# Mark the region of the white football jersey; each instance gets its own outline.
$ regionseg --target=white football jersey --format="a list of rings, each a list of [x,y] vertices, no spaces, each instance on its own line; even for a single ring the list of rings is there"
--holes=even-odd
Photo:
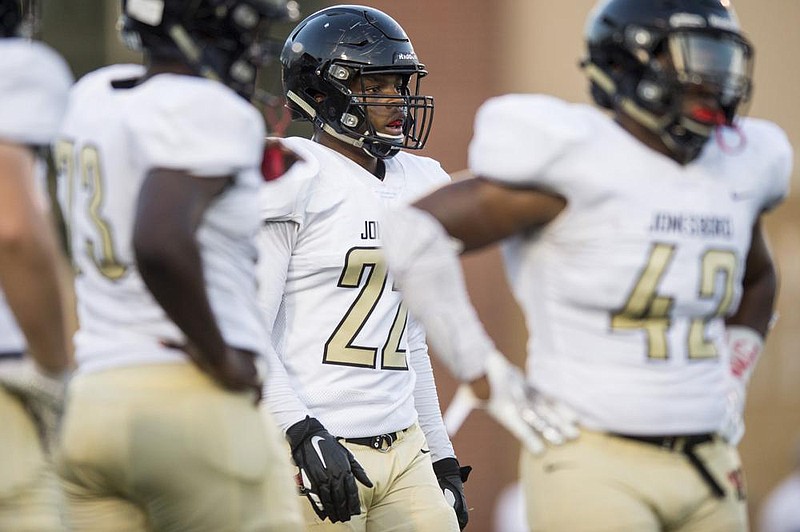
[[[258,228],[257,192],[262,180],[258,170],[263,155],[264,123],[257,110],[224,85],[202,78],[162,73],[132,88],[132,81],[145,74],[139,65],[117,65],[96,70],[79,81],[71,94],[68,109],[55,151],[60,183],[59,197],[69,225],[69,238],[76,270],[76,288],[80,326],[75,341],[79,370],[85,372],[117,366],[186,360],[182,352],[161,347],[160,341],[185,342],[185,338],[148,291],[136,268],[132,239],[139,189],[151,168],[180,169],[196,177],[234,175],[233,184],[211,203],[197,232],[208,298],[226,343],[261,353],[267,337],[257,304],[255,273],[256,248],[252,239]],[[129,88],[120,88],[125,79]]]
[[[73,80],[69,68],[59,55],[44,44],[16,38],[0,38],[0,140],[17,144],[36,146],[48,146],[55,136],[65,110],[68,92]],[[5,299],[0,292],[0,352],[19,352],[25,350],[25,340]],[[38,163],[37,184],[43,191],[46,177],[46,166],[41,159]],[[46,203],[44,196],[41,203]]]
[[[282,141],[305,160],[305,172],[293,171],[263,187],[261,193],[262,218],[266,221],[292,221],[297,224],[297,236],[290,260],[283,298],[273,329],[273,343],[299,398],[332,434],[342,437],[362,437],[395,431],[409,427],[417,420],[414,398],[415,373],[408,360],[407,313],[386,266],[381,249],[381,218],[389,206],[412,201],[448,181],[449,177],[436,161],[402,152],[387,160],[385,176],[382,181],[343,155],[307,139],[289,138]]]
[[[778,204],[787,193],[792,151],[783,132],[774,124],[754,119],[741,119],[741,136],[723,132],[723,143],[711,139],[698,159],[685,167],[646,147],[596,108],[533,95],[511,95],[488,101],[479,112],[470,149],[470,167],[474,174],[514,186],[540,188],[566,197],[566,209],[540,232],[515,236],[504,242],[505,263],[512,290],[523,309],[530,334],[527,369],[533,385],[576,409],[584,425],[593,429],[636,434],[671,434],[711,432],[718,428],[725,408],[729,353],[724,338],[724,318],[736,311],[742,292],[742,280],[753,226],[760,214]]]

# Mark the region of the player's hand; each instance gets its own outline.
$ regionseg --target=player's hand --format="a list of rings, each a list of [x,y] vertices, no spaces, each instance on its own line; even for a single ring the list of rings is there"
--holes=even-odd
[[[33,360],[26,358],[13,361],[6,361],[0,364],[0,386],[4,387],[7,391],[19,398],[34,420],[38,430],[43,447],[47,451],[52,450],[57,438],[58,429],[64,406],[64,399],[69,375],[69,371],[57,375],[47,374],[35,364]]]
[[[502,355],[495,352],[488,356],[486,368],[486,380],[480,379],[474,382],[475,390],[467,384],[469,394],[473,395],[476,405],[485,409],[489,415],[521,441],[528,450],[536,455],[545,449],[545,442],[552,445],[559,445],[578,436],[577,417],[571,409],[543,395],[528,384],[522,372]],[[485,397],[488,390],[488,398],[482,401],[476,393]]]
[[[161,341],[163,346],[183,351],[197,367],[207,374],[218,384],[225,389],[234,392],[254,392],[255,404],[260,402],[263,392],[263,377],[264,373],[259,356],[253,352],[228,346],[221,355],[213,357],[201,352],[192,344],[178,344],[168,341]]]
[[[332,523],[349,521],[352,515],[361,514],[361,505],[356,480],[368,487],[374,486],[364,470],[351,453],[314,418],[308,417],[288,428],[286,436],[289,442],[294,460],[299,469],[302,483],[301,491],[309,500],[313,509],[322,521],[327,517]]]
[[[258,366],[259,357],[254,352],[228,347],[219,365],[212,366],[211,375],[225,388],[232,391],[252,391],[255,395],[255,404],[259,403],[262,397],[263,389],[263,378]]]
[[[467,503],[465,497],[463,484],[467,481],[472,468],[469,466],[460,466],[456,458],[452,457],[448,457],[437,461],[433,463],[433,468],[440,486],[448,503],[454,508],[461,531],[466,527],[469,519]]]

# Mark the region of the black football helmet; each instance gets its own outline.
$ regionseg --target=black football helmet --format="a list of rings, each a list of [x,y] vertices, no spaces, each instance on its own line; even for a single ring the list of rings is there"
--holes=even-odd
[[[153,56],[178,60],[187,64],[204,77],[221,81],[246,98],[253,97],[257,67],[264,63],[275,49],[265,37],[267,23],[298,19],[297,3],[292,0],[121,0],[122,8],[120,31],[124,42],[132,49],[145,51]]]
[[[0,38],[15,37],[24,37],[28,38],[34,36],[37,32],[39,20],[39,9],[40,5],[37,0],[0,0]]]
[[[424,65],[419,62],[408,36],[397,22],[381,11],[367,6],[345,5],[327,8],[313,14],[302,21],[286,40],[281,56],[283,86],[289,107],[295,118],[308,120],[339,140],[361,148],[373,157],[386,159],[394,156],[401,148],[422,149],[427,141],[433,118],[434,103],[432,97],[419,95],[420,81],[427,73]],[[403,133],[397,137],[379,133],[368,118],[367,108],[371,106],[401,106],[404,112]],[[352,82],[367,75],[400,74],[402,85],[399,96],[388,99],[385,95],[367,94],[362,83],[360,91]]]
[[[732,126],[741,105],[749,100],[752,87],[753,48],[741,31],[737,17],[728,0],[603,0],[590,15],[585,29],[588,57],[581,63],[591,83],[592,98],[600,105],[623,113],[659,136],[678,160],[684,163],[691,161],[698,155],[716,126]],[[689,90],[699,90],[715,99],[718,109],[697,109],[688,113],[683,107],[683,101]]]

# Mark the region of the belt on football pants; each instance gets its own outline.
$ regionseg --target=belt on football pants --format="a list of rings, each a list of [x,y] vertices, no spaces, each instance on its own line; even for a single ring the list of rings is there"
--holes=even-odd
[[[344,440],[347,442],[359,445],[367,446],[377,450],[388,450],[399,437],[403,433],[408,429],[379,435],[374,436],[355,438],[345,438]]]
[[[622,438],[657,446],[667,450],[683,453],[689,460],[692,465],[717,498],[724,498],[725,494],[724,490],[714,478],[700,458],[694,453],[694,448],[699,445],[713,441],[716,436],[712,433],[684,435],[662,436],[643,436],[612,433],[612,435]]]
[[[0,352],[0,360],[18,360],[23,358],[24,353],[20,351],[15,351],[13,352]]]

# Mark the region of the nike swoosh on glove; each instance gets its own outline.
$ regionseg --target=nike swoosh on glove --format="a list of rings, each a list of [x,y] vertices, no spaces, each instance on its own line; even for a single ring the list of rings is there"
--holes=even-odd
[[[437,461],[433,463],[433,468],[440,486],[448,503],[454,508],[460,529],[463,530],[466,526],[469,520],[468,509],[463,485],[467,480],[472,468],[469,466],[462,467],[455,457],[449,457]]]
[[[349,521],[351,516],[361,514],[360,500],[356,480],[368,487],[374,486],[364,470],[351,453],[314,418],[308,417],[288,428],[286,434],[294,460],[300,470],[300,474],[304,487],[303,491],[320,519],[328,518],[332,523]]]

